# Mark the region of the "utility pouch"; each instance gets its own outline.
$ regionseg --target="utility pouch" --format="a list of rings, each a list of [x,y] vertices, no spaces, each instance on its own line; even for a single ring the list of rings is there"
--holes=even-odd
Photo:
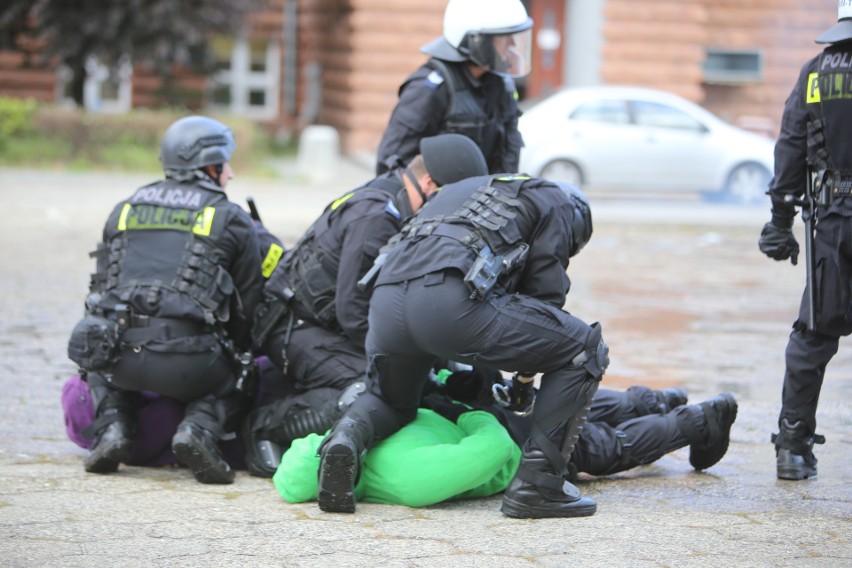
[[[73,361],[82,369],[89,371],[98,371],[107,369],[115,363],[118,359],[119,328],[116,322],[103,317],[89,314],[76,324],[72,331],[67,348],[69,358]]]
[[[521,243],[504,255],[496,255],[486,243],[478,250],[478,257],[472,266],[465,275],[464,280],[471,292],[470,298],[476,300],[482,300],[494,286],[501,275],[509,273],[522,264],[525,259],[529,246],[525,243]]]
[[[257,306],[251,333],[254,347],[259,349],[266,340],[269,334],[279,321],[289,312],[294,293],[289,287],[285,287],[282,291],[284,298],[268,297]]]

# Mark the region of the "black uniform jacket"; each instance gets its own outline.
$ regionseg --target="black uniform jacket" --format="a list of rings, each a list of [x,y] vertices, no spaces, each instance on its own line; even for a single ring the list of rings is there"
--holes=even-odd
[[[559,308],[563,306],[570,287],[570,281],[566,272],[574,245],[571,224],[575,210],[567,196],[555,185],[544,180],[519,176],[505,176],[516,181],[502,182],[499,177],[490,186],[499,191],[509,184],[519,184],[517,214],[504,228],[498,229],[502,236],[493,237],[495,242],[501,239],[529,244],[529,248],[524,265],[518,274],[504,282],[506,292],[523,294],[540,299]],[[456,239],[434,235],[404,239],[390,251],[377,279],[376,286],[404,281],[437,271],[451,269],[466,273],[476,260],[476,252]],[[473,194],[490,180],[491,175],[469,179],[445,186],[412,218],[411,223],[430,218],[451,216]]]

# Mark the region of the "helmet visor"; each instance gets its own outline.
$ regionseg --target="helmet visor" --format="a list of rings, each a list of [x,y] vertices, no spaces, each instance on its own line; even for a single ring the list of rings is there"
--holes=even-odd
[[[498,34],[490,34],[486,36],[491,43],[493,54],[493,60],[490,66],[492,71],[499,74],[517,78],[528,75],[531,70],[531,52],[532,28],[512,33]]]

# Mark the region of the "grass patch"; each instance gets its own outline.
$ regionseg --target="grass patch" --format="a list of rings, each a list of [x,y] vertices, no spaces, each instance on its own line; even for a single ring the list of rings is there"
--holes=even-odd
[[[0,131],[0,167],[30,167],[74,170],[78,171],[97,170],[157,173],[162,171],[159,161],[159,145],[164,131],[177,119],[193,113],[179,110],[136,110],[120,115],[100,114],[0,97],[0,117],[12,116],[14,125]],[[271,159],[295,155],[295,144],[278,142],[258,125],[243,118],[210,115],[231,127],[237,143],[237,149],[232,159],[232,165],[237,173],[259,177],[274,177],[278,175],[273,167],[268,165]]]

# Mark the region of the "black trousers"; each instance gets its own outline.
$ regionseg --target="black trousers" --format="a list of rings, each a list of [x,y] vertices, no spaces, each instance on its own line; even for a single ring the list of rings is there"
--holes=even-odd
[[[366,348],[369,362],[369,391],[358,399],[349,412],[368,421],[373,429],[368,445],[386,437],[414,419],[430,370],[437,359],[451,360],[483,368],[542,373],[540,395],[532,417],[558,447],[560,432],[573,416],[564,416],[567,408],[578,407],[574,402],[583,398],[582,390],[590,376],[584,368],[571,364],[584,351],[593,328],[578,318],[540,300],[523,295],[493,292],[483,301],[470,300],[470,293],[459,272],[436,272],[407,282],[376,287],[371,300]]]
[[[782,407],[778,421],[785,418],[792,423],[804,421],[810,435],[816,432],[816,412],[826,366],[837,351],[840,337],[852,334],[852,218],[821,208],[814,244],[816,287],[816,331],[806,330],[803,322],[807,322],[807,294],[803,293],[799,316],[789,339],[785,354],[786,368],[782,393]]]
[[[654,462],[666,454],[690,444],[677,426],[677,416],[683,412],[691,412],[685,406],[663,415],[655,411],[656,393],[645,386],[632,386],[626,392],[600,388],[595,396],[587,422],[583,428],[570,459],[571,464],[577,471],[593,475],[608,475]],[[528,417],[519,417],[495,406],[488,410],[501,416],[513,437],[519,444],[529,436],[532,424]]]
[[[331,388],[342,389],[354,382],[365,379],[367,364],[367,358],[363,346],[356,345],[344,335],[307,321],[295,322],[287,342],[286,325],[278,326],[268,339],[264,347],[264,353],[282,370],[286,368],[285,380],[298,391],[305,391],[316,388]]]
[[[119,360],[108,372],[113,377],[110,386],[131,391],[151,391],[186,403],[211,395],[218,398],[233,391],[237,377],[233,363],[214,334],[206,334],[161,341],[154,341],[138,347],[129,347],[122,350]]]

